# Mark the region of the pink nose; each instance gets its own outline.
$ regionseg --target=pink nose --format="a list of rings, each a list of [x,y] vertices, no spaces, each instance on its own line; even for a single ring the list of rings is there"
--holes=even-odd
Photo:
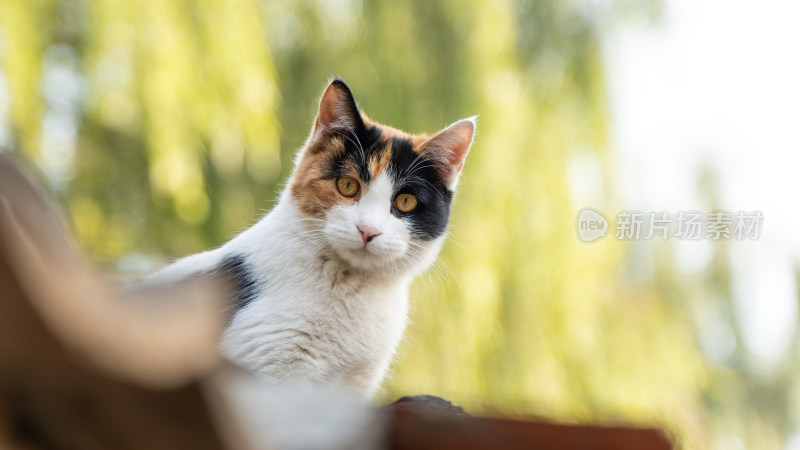
[[[357,228],[362,238],[363,242],[365,246],[375,238],[381,234],[376,228],[371,227],[367,225],[358,225]]]

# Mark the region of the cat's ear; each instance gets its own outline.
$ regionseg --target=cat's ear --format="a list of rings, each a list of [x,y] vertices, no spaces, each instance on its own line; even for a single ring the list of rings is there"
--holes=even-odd
[[[337,78],[331,81],[328,85],[320,100],[319,112],[315,124],[315,132],[334,129],[353,130],[357,130],[364,126],[362,118],[350,89],[342,80]]]
[[[423,143],[422,151],[426,154],[427,158],[437,163],[443,181],[448,188],[454,189],[465,160],[473,141],[477,122],[477,115],[456,122],[435,134]]]

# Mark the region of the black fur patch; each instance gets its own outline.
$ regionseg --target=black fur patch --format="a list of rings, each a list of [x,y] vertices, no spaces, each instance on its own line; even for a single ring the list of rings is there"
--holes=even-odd
[[[348,163],[356,168],[358,177],[364,182],[368,184],[372,180],[372,175],[369,171],[369,160],[378,156],[380,152],[384,151],[387,142],[382,139],[382,132],[377,126],[363,126],[353,130],[336,129],[332,133],[343,141],[345,149],[343,153],[339,155],[331,161],[328,171],[332,177],[339,177],[347,175],[347,167]]]
[[[225,283],[230,291],[232,312],[234,314],[246,306],[258,296],[259,290],[256,279],[252,272],[243,255],[230,255],[225,257],[215,269],[213,274]]]
[[[414,236],[424,240],[432,240],[443,234],[447,225],[453,193],[444,185],[434,162],[427,160],[414,151],[412,143],[405,139],[393,138],[391,161],[389,167],[389,172],[393,179],[396,190],[392,202],[391,211],[394,216],[411,223],[411,231]],[[414,195],[418,201],[417,208],[404,214],[395,208],[394,197],[404,193]]]

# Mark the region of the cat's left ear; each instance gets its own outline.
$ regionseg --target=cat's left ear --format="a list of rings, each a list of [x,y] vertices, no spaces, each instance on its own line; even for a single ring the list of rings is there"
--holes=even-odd
[[[427,158],[437,163],[443,182],[452,191],[455,187],[466,157],[472,144],[477,124],[477,115],[456,122],[432,136],[423,144],[422,151],[426,154]]]
[[[362,118],[352,93],[348,86],[342,80],[337,78],[331,81],[328,85],[320,100],[319,112],[315,124],[315,132],[337,129],[346,130],[357,130],[364,126]]]

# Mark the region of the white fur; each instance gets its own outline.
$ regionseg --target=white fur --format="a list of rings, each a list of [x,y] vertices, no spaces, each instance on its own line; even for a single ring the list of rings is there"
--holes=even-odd
[[[433,263],[445,237],[427,241],[412,237],[404,222],[389,213],[394,189],[387,175],[380,175],[366,188],[354,206],[335,206],[328,211],[324,220],[304,218],[286,188],[276,207],[256,224],[220,248],[185,258],[151,276],[150,281],[167,281],[179,279],[200,271],[212,270],[227,255],[244,255],[248,264],[257,271],[259,296],[233,317],[220,342],[223,355],[268,380],[297,383],[334,382],[369,397],[378,388],[404,332],[408,308],[408,286],[413,277]],[[357,229],[357,225],[367,225],[382,233],[365,246]]]

